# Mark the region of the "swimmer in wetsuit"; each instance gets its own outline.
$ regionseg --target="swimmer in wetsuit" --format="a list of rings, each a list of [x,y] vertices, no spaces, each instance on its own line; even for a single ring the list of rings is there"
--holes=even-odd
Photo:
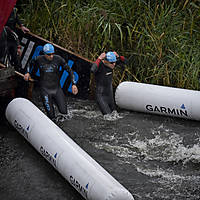
[[[116,108],[113,95],[112,79],[113,75],[113,69],[114,69],[116,65],[121,64],[119,63],[125,64],[127,63],[127,59],[123,56],[119,56],[116,52],[110,52],[106,53],[102,53],[98,58],[93,64],[91,68],[91,72],[95,74],[96,86],[96,100],[99,107],[103,115],[109,114],[113,112]]]
[[[16,7],[14,7],[7,21],[5,26],[7,33],[7,37],[8,45],[7,49],[9,54],[11,58],[10,62],[15,68],[15,70],[20,71],[18,72],[24,73],[23,68],[22,70],[20,61],[21,53],[21,48],[18,36],[16,32],[17,32],[17,26],[25,33],[31,31],[26,27],[24,26],[18,16]]]
[[[30,32],[30,30],[22,24],[22,23],[18,16],[17,9],[18,8],[14,7],[4,27],[5,31],[6,29],[7,37],[7,48],[6,52],[9,63],[10,64],[13,66],[14,66],[15,70],[23,74],[27,71],[23,68],[22,69],[21,61],[21,57],[22,51],[19,39],[17,33],[17,27],[23,31],[25,33]],[[27,98],[28,96],[28,91],[29,85],[28,83],[24,83],[24,81],[21,77],[17,76],[15,78],[17,81],[17,86],[15,90],[15,97],[22,97]]]
[[[28,81],[30,77],[30,74],[32,73],[36,73],[39,68],[40,73],[40,77],[39,84],[40,82],[41,95],[45,110],[47,113],[47,115],[50,119],[55,120],[55,113],[53,105],[53,100],[55,100],[57,104],[59,111],[63,114],[67,114],[67,107],[65,103],[63,90],[62,89],[60,85],[59,76],[59,67],[61,66],[66,70],[69,72],[72,83],[72,93],[77,95],[78,91],[78,90],[75,84],[75,80],[74,77],[73,72],[62,57],[58,55],[54,55],[55,52],[52,44],[46,43],[43,48],[44,55],[39,56],[29,62],[27,68],[27,72],[24,77],[25,80]],[[31,67],[32,65],[33,67],[33,71],[31,72]]]

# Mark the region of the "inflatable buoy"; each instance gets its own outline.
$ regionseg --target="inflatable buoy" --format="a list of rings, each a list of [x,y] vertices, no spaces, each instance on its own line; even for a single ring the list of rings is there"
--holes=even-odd
[[[121,108],[134,111],[150,113],[170,116],[183,118],[195,120],[200,120],[200,93],[199,91],[184,89],[170,87],[148,84],[132,82],[123,82],[119,84],[116,90],[115,95],[116,104]]]
[[[135,200],[127,189],[126,189],[82,149],[55,124],[31,102],[29,100],[21,98],[16,98],[9,103],[6,109],[6,118],[25,139],[32,144],[35,149],[70,183],[85,199],[92,200]]]

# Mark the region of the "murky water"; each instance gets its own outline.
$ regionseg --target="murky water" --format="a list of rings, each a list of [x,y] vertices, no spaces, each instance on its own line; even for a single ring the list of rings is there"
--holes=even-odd
[[[130,191],[136,200],[200,200],[200,122],[140,113],[124,111],[120,111],[120,118],[115,115],[104,119],[93,101],[69,99],[69,114],[64,118],[60,117],[59,125],[77,144],[89,154],[103,167],[123,185]],[[38,199],[51,200],[80,200],[82,198],[54,168],[45,160],[36,151],[20,134],[11,127],[2,124],[0,134],[0,200],[34,200]]]

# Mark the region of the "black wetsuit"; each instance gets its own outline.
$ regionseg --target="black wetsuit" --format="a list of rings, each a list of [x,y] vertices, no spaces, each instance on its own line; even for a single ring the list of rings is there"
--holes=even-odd
[[[18,9],[14,8],[9,17],[5,26],[7,33],[8,49],[8,53],[11,57],[11,61],[10,59],[11,64],[15,67],[16,70],[22,72],[21,64],[20,62],[20,58],[17,54],[17,49],[20,45],[19,38],[18,40],[18,35],[16,33],[16,25],[17,25],[21,26],[22,24],[17,15],[17,10]]]
[[[58,55],[54,55],[52,60],[48,60],[44,55],[40,55],[36,59],[32,59],[29,63],[27,67],[27,72],[31,73],[32,74],[36,73],[39,68],[40,74],[40,78],[39,82],[41,90],[41,95],[44,106],[47,113],[47,115],[50,119],[54,119],[55,117],[55,113],[53,105],[53,99],[56,102],[59,110],[62,114],[67,114],[67,106],[65,103],[65,99],[63,91],[60,85],[59,76],[59,67],[61,66],[69,72],[72,83],[74,86],[75,82],[73,72],[70,67],[66,64],[65,60],[60,56]],[[31,71],[31,66],[33,66],[33,71]]]
[[[0,35],[0,56],[1,60],[0,61],[4,64],[6,64],[6,56],[8,56],[7,59],[9,58],[9,61],[11,65],[15,67],[16,71],[19,68],[20,64],[20,59],[18,55],[17,54],[17,48],[19,45],[19,41],[18,37],[14,31],[9,27],[8,26],[4,26],[2,33]]]
[[[113,95],[112,78],[113,76],[113,69],[112,69],[104,64],[100,59],[97,59],[95,63],[92,65],[91,70],[95,75],[96,85],[96,100],[103,115],[111,113],[114,110],[116,110],[116,108]],[[120,56],[117,60],[116,65],[123,63],[125,64],[128,61],[122,56]]]
[[[3,59],[4,64],[6,63],[6,59],[5,58],[7,58],[9,62],[13,67],[14,65],[15,70],[23,74],[25,73],[26,69],[23,69],[21,65],[21,58],[19,54],[18,56],[18,48],[21,48],[19,39],[17,34],[16,33],[16,26],[22,26],[22,23],[18,17],[16,8],[13,8],[13,9],[8,19],[4,28],[6,32],[6,40],[7,38],[6,51],[4,56],[4,61]],[[27,98],[28,94],[28,89],[29,85],[28,82],[25,82],[22,77],[18,76],[16,76],[16,78],[18,85],[16,89],[15,90],[15,97],[22,97]],[[7,55],[8,57],[5,56]]]
[[[3,28],[2,32],[0,34],[0,62],[4,64],[5,64],[5,58],[7,51],[7,33],[5,28]]]
[[[5,26],[11,27],[10,28],[14,31],[16,31],[16,25],[17,25],[21,26],[22,24],[21,20],[19,19],[17,13],[17,9],[15,8],[14,7],[7,21]]]

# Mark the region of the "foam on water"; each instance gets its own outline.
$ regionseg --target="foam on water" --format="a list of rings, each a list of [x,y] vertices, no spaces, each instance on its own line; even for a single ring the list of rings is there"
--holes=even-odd
[[[126,112],[122,114],[120,112],[120,114],[115,110],[111,113],[106,115],[102,115],[102,114],[98,108],[97,111],[94,107],[94,101],[92,105],[91,103],[86,101],[76,100],[76,102],[72,102],[68,103],[67,107],[68,109],[68,114],[61,114],[59,111],[57,106],[53,105],[54,107],[56,118],[56,122],[60,122],[61,123],[65,121],[66,120],[72,119],[75,116],[83,117],[87,119],[99,119],[107,121],[115,121],[122,118],[128,114]],[[46,113],[42,103],[41,102],[37,102],[37,105],[43,113]],[[85,105],[83,104],[87,103],[90,105]]]
[[[89,109],[91,108],[86,107],[85,109],[81,108],[83,109],[74,109],[72,108],[68,109],[68,115],[66,116],[70,115],[71,116],[70,118],[74,117],[73,116],[77,116],[81,117],[79,116],[89,119],[97,119],[97,118],[109,121],[114,121],[122,118],[124,117],[117,112],[118,111],[113,111],[111,114],[103,115],[102,114],[100,111],[96,111]],[[58,116],[60,115],[57,109],[57,112],[56,112]],[[68,118],[70,117],[68,117],[66,117]]]
[[[148,193],[144,196],[148,196],[150,200],[151,199],[172,199],[176,200],[177,199],[187,199],[194,200],[199,199],[199,188],[195,186],[199,185],[200,177],[199,175],[184,174],[186,173],[181,174],[177,174],[171,169],[163,169],[160,167],[155,168],[157,169],[145,169],[142,167],[138,167],[137,170],[138,172],[150,177],[151,177],[151,182],[153,186],[154,184],[154,192],[152,193]]]
[[[153,192],[149,193],[147,189],[142,199],[145,197],[145,199],[187,199],[194,200],[199,198],[199,190],[197,186],[199,184],[200,178],[198,171],[194,168],[192,172],[191,169],[192,165],[197,166],[200,162],[200,146],[199,139],[195,139],[196,143],[189,146],[184,144],[184,136],[174,132],[171,128],[166,128],[166,130],[162,124],[157,128],[150,129],[148,134],[141,134],[137,129],[133,132],[124,133],[123,135],[116,132],[111,134],[109,133],[102,135],[102,140],[99,142],[95,141],[93,144],[95,148],[104,150],[115,155],[120,158],[120,161],[134,167],[137,171],[137,172],[150,178],[149,182],[152,184]]]
[[[144,160],[149,161],[173,162],[181,162],[185,165],[187,162],[200,163],[200,144],[198,143],[191,146],[184,146],[183,141],[183,137],[169,130],[161,133],[161,132],[155,130],[151,130],[153,138],[141,138],[141,134],[136,132],[132,133],[124,134],[123,137],[117,134],[111,135],[113,136],[108,135],[105,137],[110,138],[109,142],[96,143],[95,146],[97,148],[106,150],[120,157],[128,158],[143,157]],[[126,140],[123,139],[126,138]]]
[[[100,117],[102,114],[99,112],[89,110],[83,109],[72,109],[71,111],[74,115],[79,116],[81,116],[85,118],[90,119],[95,118],[93,119]]]
[[[114,121],[119,119],[122,118],[124,118],[118,114],[120,113],[118,113],[115,109],[112,113],[108,114],[107,114],[103,116],[104,120],[110,121]]]
[[[193,179],[193,176],[185,176],[177,174],[175,174],[175,172],[173,170],[169,169],[162,169],[162,168],[158,166],[156,169],[148,169],[140,167],[137,167],[137,171],[148,176],[153,177],[158,177],[163,179],[170,180],[172,182],[177,182],[177,180],[189,180]],[[196,177],[195,178],[196,180]]]

